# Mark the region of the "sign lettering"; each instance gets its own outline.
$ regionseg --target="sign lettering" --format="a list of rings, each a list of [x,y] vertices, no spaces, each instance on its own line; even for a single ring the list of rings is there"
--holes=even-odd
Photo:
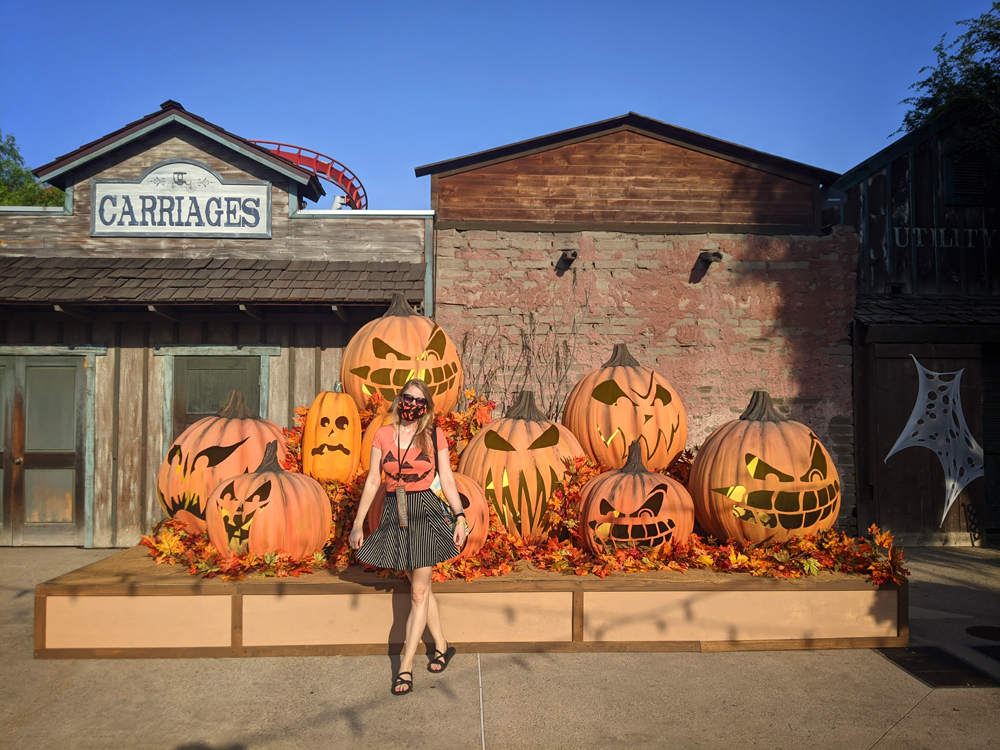
[[[153,166],[135,180],[99,178],[92,179],[91,210],[91,236],[271,238],[271,185],[264,181],[226,180],[205,164],[185,159],[170,159]]]

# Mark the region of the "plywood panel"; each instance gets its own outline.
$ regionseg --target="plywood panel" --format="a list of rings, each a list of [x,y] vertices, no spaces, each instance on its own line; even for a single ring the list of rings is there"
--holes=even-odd
[[[303,406],[308,407],[314,399],[318,391],[316,382],[317,370],[317,335],[316,326],[312,324],[302,324],[294,326],[295,334],[295,343],[293,351],[294,358],[293,407]]]
[[[152,526],[165,516],[157,499],[156,482],[161,462],[165,456],[166,448],[163,444],[163,440],[164,356],[155,356],[151,348],[146,350],[147,368],[147,378],[146,423],[145,486],[144,491],[145,503],[144,516],[145,526],[144,533],[148,533]]]
[[[46,601],[45,646],[50,649],[69,648],[157,648],[180,647],[228,647],[231,643],[231,596],[154,596],[140,597],[118,596],[48,597]]]
[[[401,643],[405,640],[405,623],[409,608],[408,593],[378,595],[313,595],[309,596],[245,595],[243,599],[243,644],[247,646]],[[444,628],[453,642],[570,642],[572,638],[572,592],[498,592],[494,593],[436,593]]]
[[[144,530],[145,498],[144,474],[145,452],[145,367],[146,351],[143,345],[144,338],[141,324],[123,324],[121,336],[118,417],[116,525],[116,546],[125,547],[137,544]]]
[[[340,380],[340,373],[343,354],[347,341],[346,328],[346,323],[337,325],[333,324],[323,324],[321,331],[320,370],[320,381],[318,390],[332,391],[335,383]]]
[[[288,325],[283,324],[268,324],[266,328],[267,344],[281,346],[281,355],[270,357],[268,408],[267,418],[284,428],[291,426],[291,413],[289,405],[291,358],[291,354]]]
[[[833,638],[891,637],[897,634],[897,592],[893,591],[808,591],[587,592],[584,601],[584,641],[742,641]]]
[[[436,197],[439,222],[533,222],[541,224],[618,224],[795,225],[811,227],[815,222],[814,197],[817,186],[628,131],[613,133],[438,179]]]

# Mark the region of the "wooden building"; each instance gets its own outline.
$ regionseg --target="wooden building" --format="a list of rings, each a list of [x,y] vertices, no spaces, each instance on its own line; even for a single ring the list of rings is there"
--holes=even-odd
[[[859,234],[861,246],[857,274],[857,301],[853,333],[859,526],[875,523],[892,529],[904,544],[971,544],[991,532],[995,541],[1000,532],[1000,235],[1000,198],[991,188],[985,166],[961,152],[961,123],[954,117],[945,117],[905,136],[841,176],[829,191],[835,208],[823,211],[826,224],[847,224]],[[961,371],[961,399],[967,424],[985,454],[985,477],[969,483],[942,522],[945,505],[944,472],[935,454],[923,448],[909,448],[886,459],[912,412],[918,395],[918,372],[912,358],[933,372]]]
[[[303,199],[317,200],[324,192],[315,175],[167,101],[158,111],[34,170],[37,177],[66,191],[64,208],[0,208],[0,466],[3,498],[0,545],[53,544],[130,547],[161,517],[154,482],[167,446],[188,424],[218,409],[230,388],[244,390],[252,409],[283,426],[289,426],[294,406],[307,403],[338,379],[342,348],[356,329],[385,310],[393,291],[433,315],[432,213],[425,211],[305,211]]]
[[[850,328],[854,306],[857,236],[843,227],[823,235],[821,217],[822,190],[838,178],[835,173],[632,114],[417,168],[416,175],[431,175],[431,204],[436,213],[436,320],[463,343],[467,382],[504,402],[510,392],[525,386],[537,390],[550,416],[559,416],[564,398],[577,379],[608,359],[614,344],[626,343],[637,359],[665,375],[679,393],[688,415],[688,446],[699,446],[711,431],[742,413],[754,389],[767,388],[786,415],[810,425],[833,453],[843,481],[841,525],[854,530],[854,462]]]

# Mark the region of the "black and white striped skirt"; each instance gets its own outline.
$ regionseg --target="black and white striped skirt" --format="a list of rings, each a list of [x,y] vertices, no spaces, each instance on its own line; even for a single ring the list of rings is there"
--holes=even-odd
[[[378,528],[364,538],[357,555],[358,561],[371,566],[399,570],[412,570],[433,565],[454,557],[458,552],[453,540],[453,531],[443,514],[442,503],[438,496],[430,490],[407,492],[408,527],[400,527],[395,492],[387,493]]]

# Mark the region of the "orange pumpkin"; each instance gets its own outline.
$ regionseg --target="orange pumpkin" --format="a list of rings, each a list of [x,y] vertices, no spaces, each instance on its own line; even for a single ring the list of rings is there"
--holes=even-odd
[[[656,549],[669,542],[684,542],[692,534],[695,516],[693,501],[685,488],[677,481],[661,474],[647,471],[642,459],[643,447],[638,440],[631,443],[626,463],[621,470],[598,475],[588,482],[581,491],[580,517],[584,547],[593,552],[604,552],[609,547],[648,547]]]
[[[537,539],[544,535],[544,520],[549,498],[555,486],[566,474],[565,459],[584,455],[583,448],[568,429],[547,419],[535,404],[534,393],[525,390],[504,417],[485,426],[474,436],[461,455],[458,471],[471,477],[484,488],[486,498],[496,510],[501,521],[511,533],[527,539]]]
[[[324,391],[317,395],[308,412],[302,436],[302,460],[303,472],[322,482],[334,482],[346,483],[353,478],[359,466],[361,450],[360,416],[354,400],[342,391],[342,383],[336,382],[333,392]]]
[[[249,471],[262,460],[266,444],[278,440],[279,458],[283,460],[287,454],[281,429],[277,424],[254,415],[247,405],[243,392],[234,390],[229,393],[226,403],[215,416],[202,419],[187,428],[170,447],[159,471],[156,488],[160,504],[166,515],[184,521],[191,533],[205,533],[205,515],[208,496],[222,480]]]
[[[747,408],[740,418],[724,425],[711,434],[695,457],[688,486],[694,501],[697,520],[708,532],[720,540],[734,539],[751,542],[779,541],[833,527],[837,519],[841,500],[839,476],[830,455],[810,428],[778,414],[767,391],[755,391]]]
[[[638,439],[642,444],[644,464],[653,470],[666,468],[685,447],[687,435],[686,413],[677,393],[666,379],[651,369],[643,366],[631,355],[625,345],[615,345],[611,358],[598,369],[581,379],[568,397],[562,421],[579,440],[586,453],[596,462],[612,468],[623,468],[631,442]]]
[[[330,532],[332,519],[330,502],[323,488],[311,476],[283,471],[277,460],[279,441],[272,441],[266,448],[264,457],[254,473],[240,475],[223,481],[213,492],[208,502],[207,521],[209,540],[219,551],[250,552],[261,555],[271,552],[288,554],[295,559],[307,558],[323,548]]]
[[[476,554],[486,542],[489,532],[489,509],[483,490],[473,479],[455,471],[454,476],[469,528],[467,540],[461,552],[447,562],[466,559]],[[366,535],[371,533],[379,526],[386,494],[384,482],[380,487],[365,518]]]
[[[388,311],[379,319],[369,322],[358,331],[345,348],[341,369],[341,379],[347,392],[353,397],[359,409],[364,409],[372,394],[378,391],[386,398],[381,410],[386,411],[404,384],[415,377],[424,380],[434,394],[436,413],[446,413],[454,409],[461,394],[463,381],[463,369],[456,347],[448,335],[431,319],[417,314],[400,293],[395,293]]]
[[[372,446],[375,434],[381,427],[392,423],[392,414],[389,412],[385,412],[374,417],[366,430],[361,444],[360,463],[362,469],[366,474],[369,470]]]

